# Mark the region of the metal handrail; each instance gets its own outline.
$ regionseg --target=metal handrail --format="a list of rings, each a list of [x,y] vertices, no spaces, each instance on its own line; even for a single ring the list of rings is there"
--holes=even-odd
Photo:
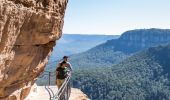
[[[60,100],[61,96],[63,96],[64,94],[64,97],[66,93],[67,95],[66,99],[63,100],[68,100],[70,95],[70,90],[69,92],[70,88],[70,84],[69,86],[70,82],[69,84],[71,77],[71,72],[68,73],[68,75],[62,85],[59,89],[55,95],[54,94],[54,93],[50,87],[49,87],[51,83],[50,84],[50,80],[51,82],[50,77],[54,75],[51,73],[55,73],[53,72],[47,71],[43,71],[45,72],[44,75],[40,76],[40,78],[41,78],[47,75],[49,77],[48,80],[48,85],[45,85],[45,88],[49,94],[50,98],[50,100]]]
[[[65,93],[64,93],[66,89],[69,89],[67,88],[69,86],[69,82],[70,82],[71,74],[67,76],[67,77],[61,87],[59,88],[58,92],[54,95],[54,97],[52,98],[52,100],[59,100],[63,94],[64,95]],[[68,93],[69,91],[66,91],[67,93],[66,94],[67,94],[67,99],[66,100],[68,100],[69,96],[68,96],[70,93]],[[69,87],[70,88],[70,87]]]

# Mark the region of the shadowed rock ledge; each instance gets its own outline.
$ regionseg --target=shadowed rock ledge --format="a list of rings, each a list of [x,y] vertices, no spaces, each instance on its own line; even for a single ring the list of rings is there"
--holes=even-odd
[[[56,40],[60,38],[62,34],[63,22],[65,11],[68,0],[0,0],[0,100],[23,100],[29,93],[31,87],[34,83],[36,79],[41,73],[44,69],[44,67],[48,61],[48,59],[51,53]]]

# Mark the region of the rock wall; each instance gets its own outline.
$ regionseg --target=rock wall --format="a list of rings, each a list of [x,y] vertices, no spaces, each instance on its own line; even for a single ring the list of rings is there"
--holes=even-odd
[[[115,51],[121,51],[128,54],[134,53],[145,49],[151,47],[159,45],[164,44],[170,43],[170,29],[160,29],[153,28],[149,29],[137,29],[124,32],[120,37],[121,38],[114,40],[116,39],[111,40],[110,39],[108,43],[107,41],[107,44],[112,46],[112,48],[113,46]]]
[[[30,88],[34,83],[36,79],[42,72],[48,60],[48,58],[51,53],[56,40],[60,38],[62,34],[63,22],[64,15],[66,7],[68,0],[0,0],[0,100],[22,100],[29,94]]]
[[[157,29],[151,28],[153,29],[138,29],[125,32],[120,38],[119,40],[123,43],[129,46],[133,45],[135,47],[140,49],[145,48],[151,47],[152,46],[156,46],[156,45],[170,42],[170,29]]]

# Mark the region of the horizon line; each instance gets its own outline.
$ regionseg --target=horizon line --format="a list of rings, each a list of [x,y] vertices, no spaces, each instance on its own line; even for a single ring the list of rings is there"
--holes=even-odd
[[[134,29],[130,29],[125,31],[120,34],[116,34],[112,33],[108,34],[110,33],[107,34],[105,33],[86,33],[88,32],[82,33],[84,32],[80,33],[75,33],[69,32],[71,33],[67,32],[63,32],[63,34],[67,34],[78,35],[106,35],[119,36],[128,31],[138,30],[142,30],[155,29],[166,30],[170,30],[167,28],[138,28]]]
[[[70,35],[108,35],[117,36],[121,36],[118,34],[103,34],[97,33],[99,34],[95,33],[94,34],[86,33],[64,33],[63,31],[63,34]]]

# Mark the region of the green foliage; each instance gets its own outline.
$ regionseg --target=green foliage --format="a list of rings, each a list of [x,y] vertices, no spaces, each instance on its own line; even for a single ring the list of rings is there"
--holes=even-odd
[[[170,45],[168,46],[160,46],[155,48],[151,48],[135,55],[114,66],[107,69],[106,68],[94,69],[79,70],[74,73],[73,80],[73,86],[77,88],[79,88],[84,92],[93,100],[170,100],[170,80],[169,73],[170,75],[170,70],[166,70],[169,69],[170,49]]]
[[[151,48],[141,52],[136,53],[147,48],[154,46],[156,46],[160,44],[169,43],[170,39],[170,30],[152,29],[147,30],[143,30],[134,30],[125,32],[119,39],[115,39],[107,41],[107,42],[97,46],[85,52],[74,55],[71,56],[70,61],[73,67],[74,71],[72,79],[73,85],[74,87],[82,89],[92,100],[170,100],[170,60],[169,62],[170,56],[170,46],[159,46],[155,48]],[[46,71],[47,70],[55,71],[56,65],[54,63],[52,67],[47,67]],[[45,81],[40,79],[37,83],[43,85],[44,85]],[[52,77],[53,85],[55,82],[55,77]]]

